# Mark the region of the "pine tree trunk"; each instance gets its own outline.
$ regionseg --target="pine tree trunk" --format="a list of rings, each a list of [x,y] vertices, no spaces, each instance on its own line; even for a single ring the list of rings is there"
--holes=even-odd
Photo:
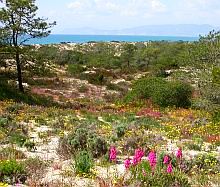
[[[16,53],[16,58],[17,72],[17,77],[18,81],[19,89],[21,92],[24,92],[24,90],[22,82],[22,73],[21,69],[20,60],[19,52],[17,50]]]

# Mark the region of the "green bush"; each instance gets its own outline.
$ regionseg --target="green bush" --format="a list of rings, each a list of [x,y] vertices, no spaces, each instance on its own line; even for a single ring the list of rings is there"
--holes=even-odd
[[[130,102],[134,100],[147,99],[152,99],[153,103],[158,105],[162,107],[174,106],[179,107],[189,107],[191,103],[190,98],[191,100],[192,90],[191,86],[185,83],[181,82],[172,81],[172,82],[167,81],[161,78],[152,77],[150,78],[144,78],[139,80],[134,83],[133,88],[127,95],[125,98],[125,102]]]
[[[77,174],[86,174],[90,173],[90,171],[94,164],[93,163],[93,159],[91,155],[91,154],[86,151],[80,151],[76,156],[74,160],[73,166],[76,173]]]
[[[7,118],[3,117],[0,116],[0,127],[4,127],[3,128],[8,124],[9,120]]]
[[[105,139],[101,137],[96,135],[97,134],[90,134],[88,138],[88,150],[92,153],[93,157],[97,158],[106,154],[107,150],[107,144]]]
[[[115,127],[117,137],[119,138],[123,137],[127,129],[127,125],[125,124],[121,124],[117,126],[116,125],[116,129]]]
[[[21,147],[22,147],[27,139],[28,138],[24,135],[16,132],[11,134],[10,135],[9,139],[10,143],[14,143]]]
[[[80,75],[80,78],[84,80],[89,80],[87,81],[91,84],[99,85],[103,85],[106,81],[103,73],[99,72],[95,72],[97,73],[88,73],[86,74],[84,73]]]
[[[81,73],[86,70],[83,66],[82,68],[82,65],[76,64],[68,64],[68,71],[71,75],[75,75]]]
[[[17,162],[13,160],[3,160],[5,161],[0,161],[0,181],[2,182],[11,183],[9,184],[14,184],[18,182],[20,182],[24,183],[26,179],[26,172],[23,165],[22,164]]]
[[[71,155],[75,156],[76,152],[80,151],[85,150],[89,151],[92,155],[93,157],[97,158],[101,156],[106,154],[107,150],[107,144],[106,140],[99,136],[95,133],[91,131],[87,131],[89,130],[85,128],[78,128],[73,132],[71,133],[66,137],[60,140],[58,152],[62,155],[66,157],[70,157]]]
[[[214,67],[212,73],[212,75],[213,83],[220,84],[220,67]]]

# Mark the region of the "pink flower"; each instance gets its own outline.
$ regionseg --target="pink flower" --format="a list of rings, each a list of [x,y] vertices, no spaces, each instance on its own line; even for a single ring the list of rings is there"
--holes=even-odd
[[[125,160],[124,163],[125,168],[128,169],[130,168],[131,162],[129,158]]]
[[[132,163],[134,166],[138,164],[142,159],[144,155],[145,154],[143,150],[139,148],[140,149],[136,149],[135,152],[135,154],[132,160]]]
[[[132,164],[135,166],[139,163],[136,157],[134,156],[132,160]]]
[[[173,170],[172,165],[170,162],[167,168],[167,173],[172,173]]]
[[[153,151],[151,151],[148,156],[148,159],[150,163],[150,165],[152,168],[153,170],[154,168],[155,167],[157,162],[156,157],[156,153]]]
[[[179,148],[176,153],[176,157],[178,158],[182,158],[182,150],[183,149]]]
[[[115,147],[113,145],[110,149],[110,155],[109,156],[111,161],[116,161],[117,151]]]
[[[163,161],[164,164],[168,164],[170,159],[168,155],[165,155]]]
[[[144,155],[145,154],[143,150],[139,148],[140,149],[136,149],[135,152],[135,156],[138,161],[139,162],[140,162]]]

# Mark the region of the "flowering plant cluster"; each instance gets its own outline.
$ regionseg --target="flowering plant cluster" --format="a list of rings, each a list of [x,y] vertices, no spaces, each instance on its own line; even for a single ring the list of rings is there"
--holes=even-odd
[[[124,165],[127,171],[127,172],[131,174],[130,180],[134,182],[134,181],[138,181],[144,184],[154,186],[152,185],[159,186],[169,186],[173,184],[177,181],[182,184],[183,182],[185,186],[189,186],[187,177],[181,171],[180,166],[179,168],[177,164],[173,164],[173,159],[178,161],[180,165],[182,157],[183,156],[181,147],[176,152],[174,158],[167,154],[166,153],[163,157],[162,164],[161,166],[160,160],[158,154],[155,150],[151,150],[148,154],[145,154],[144,150],[139,148],[135,150],[135,153],[132,159],[128,158],[124,161]]]

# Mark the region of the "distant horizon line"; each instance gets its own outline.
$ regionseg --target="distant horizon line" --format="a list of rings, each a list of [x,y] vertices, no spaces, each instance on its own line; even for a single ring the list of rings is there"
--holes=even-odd
[[[140,36],[145,37],[143,36],[150,37],[179,37],[194,38],[198,38],[201,36],[195,36],[179,35],[147,35],[135,34],[137,35],[133,34],[79,34],[73,33],[73,34],[57,33],[52,33],[49,35],[68,35],[72,36],[70,35],[81,36]]]

